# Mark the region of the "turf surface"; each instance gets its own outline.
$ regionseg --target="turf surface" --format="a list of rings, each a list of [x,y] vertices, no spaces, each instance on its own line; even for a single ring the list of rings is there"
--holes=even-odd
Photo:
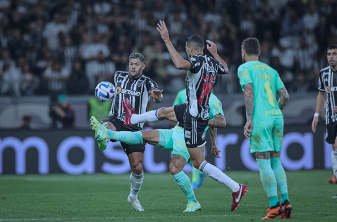
[[[14,175],[0,176],[0,221],[87,221],[216,221],[258,221],[266,214],[266,210],[269,206],[268,200],[264,192],[257,172],[239,171],[231,171],[227,174],[240,183],[247,185],[249,191],[236,211],[231,212],[230,207],[232,202],[231,191],[219,183],[206,177],[203,186],[199,189],[195,190],[196,196],[202,207],[202,211],[191,213],[182,213],[187,202],[184,195],[170,174],[145,174],[144,183],[139,196],[140,201],[146,212],[135,212],[126,200],[129,193],[129,175],[114,175],[102,174],[73,176],[69,175],[30,175],[18,176]],[[326,182],[327,178],[331,176],[331,171],[309,171],[287,172],[290,201],[294,209],[292,221],[337,221],[337,199],[331,199],[337,192],[337,185],[331,185]],[[279,217],[274,220],[281,220]]]

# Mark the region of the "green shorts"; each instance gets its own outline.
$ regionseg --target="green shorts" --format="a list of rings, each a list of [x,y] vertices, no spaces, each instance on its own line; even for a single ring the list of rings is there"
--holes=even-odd
[[[188,162],[190,155],[187,148],[185,143],[184,130],[182,127],[177,126],[173,128],[168,130],[158,129],[159,133],[159,142],[157,146],[166,149],[172,150],[172,155],[176,154],[181,156]]]
[[[284,123],[283,116],[279,117],[256,122],[253,123],[253,127],[252,132],[250,139],[250,153],[261,152],[266,152],[273,151],[278,152],[282,150],[283,135]]]

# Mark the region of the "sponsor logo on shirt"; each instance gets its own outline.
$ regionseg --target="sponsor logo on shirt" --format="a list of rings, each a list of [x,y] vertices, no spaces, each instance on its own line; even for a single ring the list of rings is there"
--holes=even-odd
[[[127,89],[121,89],[120,93],[124,94],[128,94],[134,96],[140,96],[141,93],[139,92]]]
[[[186,131],[185,129],[185,137],[187,138],[191,138],[191,132],[190,131]]]

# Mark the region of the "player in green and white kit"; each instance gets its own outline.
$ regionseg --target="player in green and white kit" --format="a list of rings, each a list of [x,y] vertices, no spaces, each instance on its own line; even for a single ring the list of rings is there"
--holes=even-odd
[[[136,132],[126,132],[122,131],[116,132],[108,130],[103,126],[92,116],[91,121],[92,129],[96,130],[94,135],[98,135],[98,140],[113,139],[128,144],[133,144],[148,143],[155,146],[171,150],[173,156],[170,163],[169,169],[173,177],[177,182],[182,191],[183,191],[188,199],[188,203],[184,212],[192,212],[202,209],[194,194],[189,178],[183,171],[183,169],[190,157],[188,150],[185,143],[184,133],[184,129],[178,125],[171,129],[166,130],[162,129],[154,130],[144,130]],[[221,103],[215,95],[211,94],[209,103],[210,105],[210,118],[209,122],[216,121],[216,125],[219,127],[225,127],[226,123],[224,117]],[[219,151],[216,145],[216,128],[210,127],[210,133],[212,140],[212,153],[219,159]],[[181,104],[179,109],[184,112],[186,108],[186,104]],[[182,118],[176,117],[175,122]],[[207,127],[204,133],[206,134]]]
[[[283,132],[284,124],[282,110],[289,98],[287,91],[276,70],[264,63],[257,60],[260,53],[260,46],[259,41],[255,38],[246,38],[241,45],[243,63],[238,69],[238,74],[244,95],[244,99],[247,112],[247,122],[244,129],[245,136],[250,139],[250,152],[255,154],[256,160],[259,168],[262,184],[270,202],[270,206],[267,216],[261,219],[272,219],[279,215],[283,218],[290,218],[292,208],[289,201],[286,176],[285,172],[281,163],[280,158],[282,148]],[[282,206],[280,205],[278,197],[277,190],[281,193],[281,200]],[[276,92],[280,97],[279,101],[276,100]]]

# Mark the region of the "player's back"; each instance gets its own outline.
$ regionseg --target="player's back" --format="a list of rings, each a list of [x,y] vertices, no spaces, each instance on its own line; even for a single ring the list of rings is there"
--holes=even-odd
[[[253,83],[254,105],[253,122],[260,121],[264,119],[274,118],[278,116],[283,116],[283,115],[278,105],[276,98],[277,91],[282,88],[285,88],[277,72],[267,64],[257,61],[250,61],[241,65],[238,70],[241,85],[243,90],[245,84]]]

